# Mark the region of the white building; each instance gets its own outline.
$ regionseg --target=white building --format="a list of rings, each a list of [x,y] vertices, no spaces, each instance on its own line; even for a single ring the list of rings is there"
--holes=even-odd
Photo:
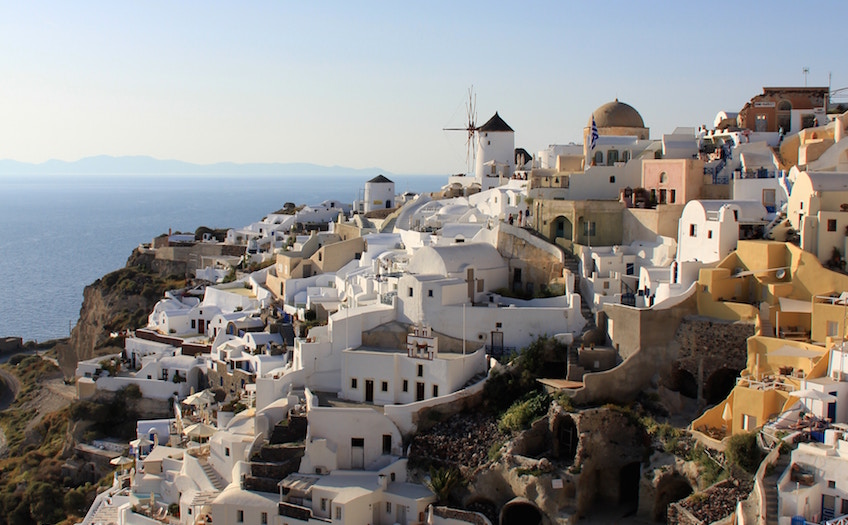
[[[353,401],[380,405],[395,404],[405,404],[435,398],[460,390],[474,375],[487,373],[486,357],[484,350],[470,351],[466,354],[458,353],[438,353],[438,339],[428,327],[415,327],[409,335],[406,349],[387,349],[362,347],[344,350],[342,358],[342,380],[340,397]]]
[[[781,525],[791,525],[794,516],[803,516],[807,522],[821,523],[839,517],[848,515],[848,445],[846,428],[836,430],[827,430],[826,443],[799,443],[791,455],[791,464],[781,476],[778,481],[779,504],[778,521]]]
[[[475,181],[479,184],[482,191],[498,186],[510,179],[515,168],[515,148],[514,131],[496,112],[490,119],[476,130],[477,146],[475,173]]]
[[[366,182],[364,192],[364,198],[361,204],[361,211],[364,213],[382,209],[390,209],[396,207],[395,196],[395,187],[394,182],[382,175],[379,175]]]
[[[768,223],[766,208],[758,201],[723,201],[695,200],[686,204],[679,220],[677,262],[694,261],[709,263],[720,261],[736,248],[739,239],[761,238],[763,227]]]

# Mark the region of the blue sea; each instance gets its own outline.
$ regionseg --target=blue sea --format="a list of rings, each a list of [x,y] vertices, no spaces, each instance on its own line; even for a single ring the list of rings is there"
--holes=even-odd
[[[134,248],[169,230],[193,232],[200,225],[216,228],[243,227],[282,207],[284,203],[313,204],[329,199],[351,202],[357,199],[367,179],[349,176],[292,177],[260,176],[241,177],[205,176],[180,176],[151,174],[111,176],[0,176],[0,336],[20,336],[27,340],[40,341],[68,336],[70,328],[78,319],[85,286],[107,273],[123,267]],[[436,191],[447,182],[447,176],[392,176],[397,192],[411,191],[416,193]]]

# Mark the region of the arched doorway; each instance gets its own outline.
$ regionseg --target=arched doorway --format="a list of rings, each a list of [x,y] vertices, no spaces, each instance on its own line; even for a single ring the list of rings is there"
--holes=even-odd
[[[625,465],[620,469],[619,478],[619,504],[625,512],[625,516],[636,512],[638,508],[641,468],[639,462],[632,462]]]
[[[558,459],[570,463],[574,462],[579,441],[579,435],[577,431],[576,425],[570,416],[565,416],[558,419],[556,433],[556,450]]]
[[[571,221],[567,218],[563,216],[557,216],[553,222],[553,232],[552,239],[563,238],[570,241],[573,237],[573,227]]]
[[[505,504],[500,513],[500,525],[541,525],[543,516],[539,508],[532,502],[524,498],[519,497],[512,500]]]
[[[670,504],[685,498],[693,492],[692,488],[686,478],[678,474],[674,474],[659,481],[656,487],[652,517],[655,522],[667,523],[667,509]]]
[[[708,404],[715,404],[725,399],[729,394],[736,384],[736,380],[739,375],[738,371],[728,368],[721,368],[711,374],[705,383],[704,392],[704,397]]]

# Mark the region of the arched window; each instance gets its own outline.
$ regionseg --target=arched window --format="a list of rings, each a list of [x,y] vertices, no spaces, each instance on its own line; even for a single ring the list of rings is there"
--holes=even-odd
[[[791,103],[787,100],[783,100],[778,103],[777,110],[780,111],[791,111],[792,107]]]
[[[619,159],[619,153],[617,150],[611,149],[613,150],[608,150],[607,155],[607,165],[609,166],[613,166]]]
[[[629,161],[631,157],[631,153],[630,150],[624,150],[622,153],[622,161],[627,162]]]
[[[603,163],[603,153],[599,151],[595,153],[593,163],[595,165],[602,165]]]
[[[663,171],[663,172],[660,173],[659,183],[666,183],[668,182],[667,173]]]

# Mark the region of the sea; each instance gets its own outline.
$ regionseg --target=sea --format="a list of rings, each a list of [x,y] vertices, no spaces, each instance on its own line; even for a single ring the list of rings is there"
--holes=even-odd
[[[0,336],[18,336],[26,340],[41,341],[66,337],[79,318],[84,287],[111,271],[122,268],[134,248],[167,231],[194,232],[197,227],[238,228],[246,226],[283,207],[283,203],[316,204],[328,199],[351,203],[360,196],[367,179],[351,175],[299,176],[221,176],[145,174],[112,176],[98,175],[58,175],[0,176]],[[447,183],[447,175],[391,175],[397,193],[408,191],[417,193],[437,191]]]

